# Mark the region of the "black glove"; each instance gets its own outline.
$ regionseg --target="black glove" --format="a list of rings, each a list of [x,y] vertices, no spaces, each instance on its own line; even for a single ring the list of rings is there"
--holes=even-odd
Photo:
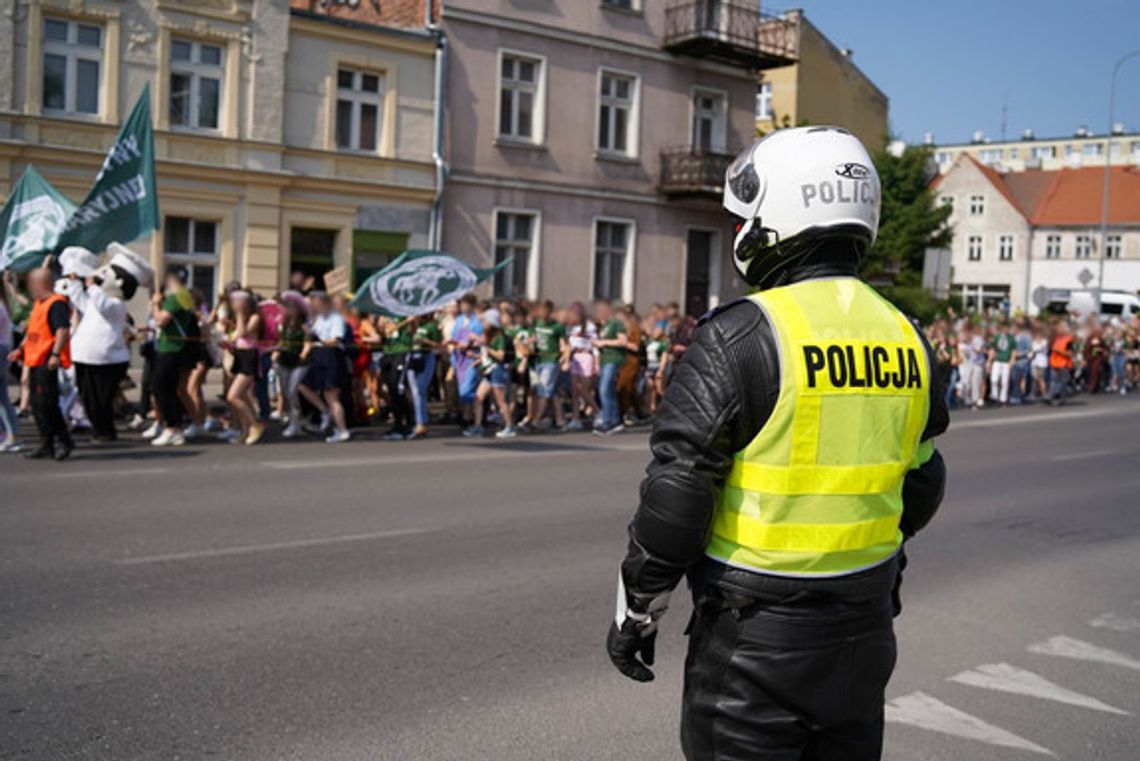
[[[656,623],[643,624],[628,617],[620,627],[612,621],[607,639],[607,651],[612,662],[623,675],[638,682],[648,682],[653,680],[655,675],[648,667],[654,665],[657,628]]]

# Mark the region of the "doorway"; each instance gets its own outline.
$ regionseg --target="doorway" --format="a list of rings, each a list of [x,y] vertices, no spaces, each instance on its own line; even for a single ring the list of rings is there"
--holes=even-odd
[[[685,293],[685,313],[691,316],[699,317],[708,311],[717,295],[716,291],[714,259],[718,253],[717,241],[719,235],[714,231],[695,229],[689,229],[686,236],[686,270]]]

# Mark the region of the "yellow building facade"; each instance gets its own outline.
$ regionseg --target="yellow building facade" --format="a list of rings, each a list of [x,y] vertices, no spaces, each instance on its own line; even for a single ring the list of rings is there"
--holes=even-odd
[[[357,282],[406,247],[428,245],[429,210],[436,193],[432,145],[435,40],[427,33],[340,22],[269,0],[144,0],[132,3],[89,0],[0,0],[0,19],[9,20],[0,50],[0,190],[5,196],[29,163],[73,201],[81,201],[93,182],[107,150],[145,85],[150,84],[162,230],[130,245],[161,268],[177,262],[191,269],[193,283],[211,298],[230,279],[268,295],[285,286],[293,269],[316,275],[338,266],[348,267]]]
[[[889,128],[888,121],[889,98],[854,64],[851,51],[839,48],[830,40],[798,10],[785,12],[782,19],[793,22],[797,29],[796,63],[764,72],[759,84],[756,107],[756,125],[759,133],[764,134],[781,127],[818,124],[843,126],[854,133],[872,150],[885,146]]]

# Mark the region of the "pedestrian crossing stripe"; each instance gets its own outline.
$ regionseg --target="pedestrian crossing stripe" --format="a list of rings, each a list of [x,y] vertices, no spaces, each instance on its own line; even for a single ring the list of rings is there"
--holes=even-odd
[[[1028,649],[1032,653],[1057,657],[1096,662],[1140,671],[1140,661],[1128,655],[1072,638],[1064,636],[1055,636],[1046,641],[1030,645]]]
[[[1049,700],[1118,715],[1131,715],[1126,711],[1118,709],[1095,698],[1072,691],[1053,683],[1038,675],[1015,667],[1006,663],[982,665],[949,678],[950,681],[975,687]]]
[[[1107,629],[1112,631],[1123,632],[1140,631],[1140,618],[1124,616],[1109,612],[1101,615],[1089,621],[1089,625],[1095,628]]]
[[[886,722],[908,725],[931,731],[974,740],[994,745],[1055,757],[1054,752],[1010,732],[950,706],[920,691],[891,700],[886,706]]]

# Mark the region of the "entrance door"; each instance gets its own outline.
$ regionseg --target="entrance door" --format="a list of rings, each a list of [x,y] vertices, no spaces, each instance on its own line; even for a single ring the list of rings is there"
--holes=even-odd
[[[726,117],[725,100],[722,94],[699,90],[694,93],[693,108],[693,122],[692,147],[699,153],[723,153],[725,149]]]
[[[710,306],[712,257],[714,257],[716,232],[701,230],[689,230],[687,236],[685,300],[685,310],[688,315],[698,317],[707,312]]]

